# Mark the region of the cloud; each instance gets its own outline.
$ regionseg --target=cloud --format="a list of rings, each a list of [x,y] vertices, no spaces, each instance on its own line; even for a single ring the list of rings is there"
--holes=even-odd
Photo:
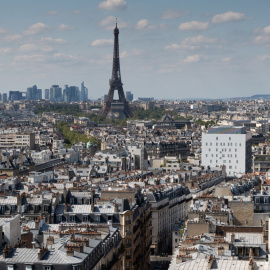
[[[155,27],[155,26],[150,24],[150,23],[147,19],[143,19],[139,21],[138,21],[135,27],[137,30],[143,30],[154,29]]]
[[[64,61],[69,60],[76,60],[77,58],[76,56],[64,54],[65,53],[54,53],[53,56],[55,59]]]
[[[30,44],[25,44],[19,47],[19,51],[22,52],[41,51],[44,52],[51,52],[53,50],[51,46],[37,46],[39,45],[28,43]]]
[[[173,9],[169,9],[171,10],[167,10],[163,12],[162,11],[161,18],[164,19],[171,19],[180,17],[188,13],[188,11],[181,11]]]
[[[81,12],[81,10],[73,10],[73,14],[80,14]]]
[[[67,43],[65,40],[61,39],[56,39],[49,37],[45,37],[41,38],[41,41],[48,42],[46,43],[59,44],[63,44]]]
[[[102,46],[112,45],[113,43],[113,39],[97,39],[99,40],[94,40],[91,44],[91,46],[95,47]]]
[[[49,28],[48,25],[47,25],[43,23],[37,23],[32,25],[22,33],[26,34],[24,35],[35,35],[43,32]]]
[[[190,31],[195,31],[204,30],[208,28],[209,24],[208,22],[193,21],[189,22],[181,23],[179,26],[179,30]]]
[[[266,34],[270,34],[270,26],[266,26],[268,27],[264,27],[263,31],[265,35]]]
[[[8,42],[12,42],[22,39],[22,35],[16,34],[14,35],[10,35],[3,37],[3,40]]]
[[[58,13],[58,11],[56,10],[50,10],[46,12],[47,15],[52,16],[59,14]]]
[[[255,37],[255,43],[263,44],[268,43],[270,42],[270,36],[267,36],[262,35]]]
[[[123,0],[107,0],[102,2],[97,6],[101,9],[116,11],[119,10],[125,10],[127,7],[127,2]]]
[[[8,54],[12,52],[12,49],[8,47],[2,47],[4,48],[0,48],[0,53],[3,54]]]
[[[7,32],[7,30],[3,28],[0,28],[0,34],[3,34]]]
[[[265,61],[270,59],[270,55],[262,55],[257,58],[261,61]]]
[[[107,30],[111,30],[115,28],[116,18],[112,16],[109,16],[107,17],[100,22],[100,26],[106,29]],[[117,22],[118,28],[126,28],[128,27],[127,23],[121,20],[122,19],[117,19]]]
[[[221,60],[224,62],[230,62],[232,58],[230,57],[226,57]]]
[[[45,60],[46,59],[45,55],[39,54],[35,55],[25,55],[15,56],[15,59],[14,57],[15,62],[29,62],[27,61],[41,62]]]
[[[212,22],[215,23],[223,23],[227,22],[240,21],[245,19],[245,15],[242,13],[235,12],[229,11],[224,13],[215,15],[212,19]]]
[[[58,26],[57,25],[57,30],[61,31],[72,30],[73,30],[73,27],[67,26],[69,25],[62,24]]]
[[[165,50],[174,50],[185,49],[194,50],[200,48],[201,46],[206,47],[210,46],[209,45],[217,42],[217,39],[215,38],[211,38],[201,35],[197,35],[199,36],[188,37],[183,40],[180,44],[174,43],[170,45],[165,46]]]
[[[132,56],[136,56],[141,55],[143,51],[139,49],[133,49],[129,51],[124,51],[120,53],[120,58],[126,58]]]
[[[184,61],[184,62],[189,63],[194,63],[202,61],[200,60],[205,60],[206,58],[207,57],[203,56],[196,54],[197,55],[193,55],[187,56],[187,57]]]

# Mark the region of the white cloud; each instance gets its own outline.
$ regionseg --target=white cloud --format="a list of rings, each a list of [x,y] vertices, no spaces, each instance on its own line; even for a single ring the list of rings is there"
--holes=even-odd
[[[48,10],[46,14],[52,16],[59,14],[58,13],[58,11],[56,10],[49,10],[49,12]]]
[[[15,56],[14,60],[17,62],[23,62],[28,61],[26,62],[31,61],[40,62],[44,61],[46,57],[45,56],[45,55],[38,54],[36,55],[25,55]]]
[[[165,50],[176,50],[183,49],[194,50],[199,48],[202,47],[202,46],[207,48],[209,45],[217,42],[217,39],[215,38],[211,38],[201,35],[197,35],[199,36],[188,37],[186,38],[179,44],[174,43],[170,45],[165,46]]]
[[[258,43],[262,44],[267,43],[269,43],[270,41],[270,36],[265,36],[262,35],[255,37],[255,42]]]
[[[231,57],[226,57],[221,60],[224,62],[230,62],[231,61]]]
[[[49,28],[48,25],[47,25],[43,23],[37,23],[32,25],[22,33],[26,34],[24,35],[35,35],[43,32]]]
[[[263,32],[266,34],[270,34],[270,26],[266,26],[268,27],[264,27]]]
[[[133,49],[129,51],[124,51],[120,53],[120,58],[124,58],[132,56],[137,56],[142,54],[142,50],[138,49]]]
[[[100,26],[101,26],[107,30],[111,30],[115,28],[116,18],[112,16],[109,16],[107,17],[100,22]],[[117,19],[117,24],[119,29],[120,28],[122,29],[128,27],[127,23],[121,20],[122,19]]]
[[[51,52],[53,50],[51,46],[37,46],[39,45],[28,43],[30,44],[25,44],[19,47],[19,51],[22,52],[41,51],[44,52]]]
[[[270,55],[262,55],[257,58],[261,61],[265,61],[269,59],[270,59]]]
[[[72,30],[73,30],[73,27],[71,27],[65,24],[60,24],[62,25],[57,26],[57,30],[61,31]]]
[[[214,43],[218,40],[215,38],[211,38],[201,35],[197,35],[199,36],[189,37],[188,37],[184,39],[183,44],[189,45],[190,44],[198,45],[203,44],[207,44]]]
[[[0,28],[0,34],[3,34],[7,32],[6,29],[2,28]]]
[[[11,53],[12,49],[8,47],[2,47],[4,48],[0,48],[0,53],[3,54],[7,54]]]
[[[187,57],[184,61],[184,62],[189,63],[193,63],[201,61],[203,58],[201,55],[195,54],[197,55],[193,55],[187,56]]]
[[[245,19],[245,15],[242,13],[235,12],[231,11],[229,11],[224,13],[215,15],[212,19],[212,22],[215,23],[222,23],[236,21],[244,20]]]
[[[3,37],[3,40],[8,42],[12,42],[22,39],[22,35],[16,34],[14,35],[10,35]]]
[[[193,21],[189,22],[181,23],[179,26],[179,30],[189,31],[193,31],[204,30],[208,28],[209,24],[208,22]]]
[[[123,10],[127,8],[127,2],[123,0],[107,0],[102,2],[97,6],[101,9],[110,10]]]
[[[76,56],[64,54],[65,53],[54,53],[53,56],[55,59],[60,60],[65,60],[63,61],[68,60],[76,60],[77,58]]]
[[[137,30],[141,30],[154,29],[155,27],[154,25],[150,24],[150,23],[147,19],[143,19],[139,21],[138,21],[135,27]]]
[[[171,10],[167,10],[162,13],[161,16],[162,19],[171,19],[181,17],[181,16],[186,14],[189,12],[187,11],[181,11],[173,9],[169,9]]]
[[[41,41],[48,42],[46,43],[59,44],[63,44],[67,43],[65,40],[61,39],[56,39],[49,37],[45,37],[41,38]]]
[[[97,39],[99,40],[94,40],[91,44],[91,46],[96,47],[101,46],[112,45],[113,43],[113,39]]]
[[[73,14],[80,14],[81,12],[81,10],[73,10]]]

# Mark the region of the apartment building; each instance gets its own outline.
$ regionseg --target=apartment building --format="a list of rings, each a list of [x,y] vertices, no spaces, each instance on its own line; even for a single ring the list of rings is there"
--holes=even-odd
[[[34,150],[35,146],[35,134],[33,133],[25,133],[21,134],[15,133],[10,133],[8,134],[0,134],[0,148],[5,149],[10,148],[14,148],[27,147],[31,150]]]
[[[251,134],[246,131],[246,127],[240,126],[217,126],[209,129],[208,133],[202,134],[202,165],[205,166],[215,167],[226,166],[226,172],[228,177],[241,176],[241,175],[251,171],[251,165],[252,161],[251,154]]]

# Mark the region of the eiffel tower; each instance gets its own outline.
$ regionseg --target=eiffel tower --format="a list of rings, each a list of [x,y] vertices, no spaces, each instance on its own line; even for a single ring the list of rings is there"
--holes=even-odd
[[[114,117],[115,114],[116,116],[115,118],[123,119],[121,118],[128,118],[132,117],[132,113],[127,100],[126,100],[122,85],[120,69],[119,48],[119,39],[118,41],[119,30],[117,27],[117,22],[114,31],[114,45],[113,60],[112,75],[110,81],[109,79],[109,84],[110,86],[107,99],[103,107],[102,114],[104,118],[108,117],[109,113],[111,113],[110,117]],[[114,100],[114,92],[118,90],[118,100]]]

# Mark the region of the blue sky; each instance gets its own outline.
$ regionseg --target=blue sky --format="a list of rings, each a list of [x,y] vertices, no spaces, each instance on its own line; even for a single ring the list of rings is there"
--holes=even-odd
[[[176,98],[221,98],[241,96],[249,96],[255,94],[270,94],[270,0],[264,0],[196,0],[104,0],[53,0],[42,1],[30,0],[1,0],[0,19],[0,92],[15,90],[25,91],[29,87],[35,84],[42,89],[48,88],[53,84],[79,86],[83,80],[89,91],[89,97],[97,98],[108,91],[108,83],[111,75],[113,42],[112,30],[115,25],[115,17],[117,17],[120,33],[121,72],[124,90],[133,92],[135,97]]]

